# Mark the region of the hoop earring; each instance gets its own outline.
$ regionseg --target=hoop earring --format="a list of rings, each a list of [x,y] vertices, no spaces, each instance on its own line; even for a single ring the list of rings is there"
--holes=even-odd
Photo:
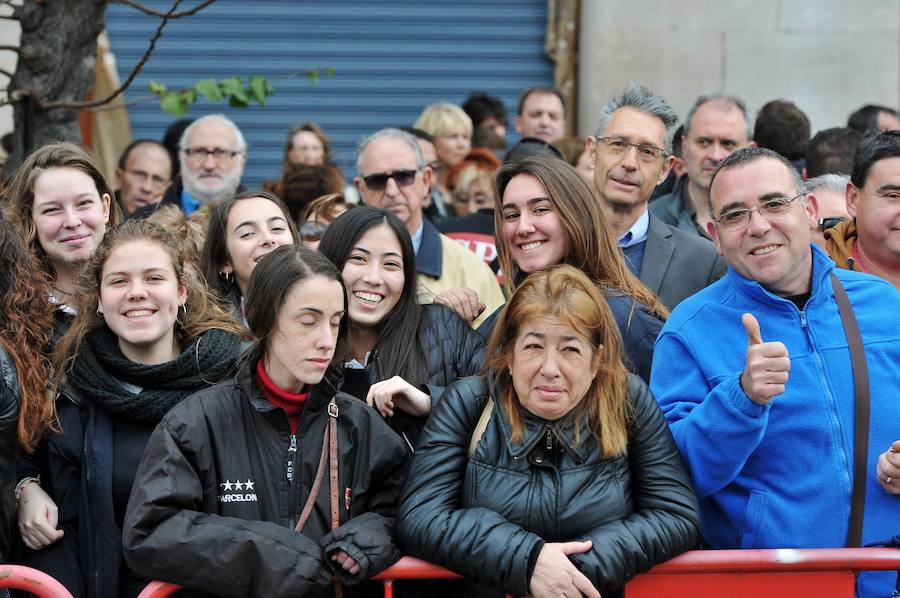
[[[103,312],[101,308],[99,306],[96,311],[97,315],[97,316],[102,318],[103,314]]]
[[[228,286],[232,286],[234,283],[234,273],[230,271],[227,272],[223,270],[219,272],[219,276],[222,281]]]
[[[187,313],[186,308],[186,304],[184,303],[180,305],[180,308],[182,312],[182,317],[185,318],[186,318]]]

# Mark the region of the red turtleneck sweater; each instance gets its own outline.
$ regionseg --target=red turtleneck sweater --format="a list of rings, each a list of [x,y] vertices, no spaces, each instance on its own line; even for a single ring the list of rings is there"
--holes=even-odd
[[[292,435],[296,433],[300,417],[305,400],[309,397],[309,392],[297,393],[286,391],[277,386],[265,371],[262,360],[257,362],[256,372],[257,378],[261,387],[263,396],[274,405],[283,409],[288,417]]]

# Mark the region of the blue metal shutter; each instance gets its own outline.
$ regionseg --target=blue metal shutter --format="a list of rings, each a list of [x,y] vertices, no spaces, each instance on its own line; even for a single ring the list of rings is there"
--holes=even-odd
[[[332,139],[335,158],[349,178],[354,174],[355,147],[361,137],[383,126],[410,126],[427,104],[443,100],[461,104],[471,91],[483,90],[504,100],[509,111],[509,141],[516,137],[511,125],[520,91],[534,84],[552,85],[552,65],[543,52],[547,0],[458,0],[433,2],[345,0],[306,2],[221,0],[193,16],[169,22],[155,52],[125,96],[127,101],[147,96],[147,84],[152,79],[173,88],[188,87],[202,78],[263,75],[274,81],[277,91],[266,107],[233,108],[200,100],[187,115],[193,117],[221,111],[238,123],[250,146],[244,182],[251,187],[279,175],[287,129],[296,121],[316,121]],[[111,3],[108,9],[108,30],[121,79],[125,78],[142,55],[159,20],[122,5]],[[129,107],[134,137],[160,138],[174,118],[159,109],[158,102],[148,102]],[[322,77],[315,87],[304,77],[276,81],[292,73],[326,65],[335,69],[334,77]],[[171,3],[149,0],[143,4],[165,12]],[[179,9],[196,5],[185,1]]]

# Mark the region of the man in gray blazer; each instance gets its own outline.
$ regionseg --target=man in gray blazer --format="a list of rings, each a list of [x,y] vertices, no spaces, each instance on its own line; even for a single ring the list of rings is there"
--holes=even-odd
[[[666,177],[672,165],[672,142],[678,116],[665,101],[637,83],[631,82],[621,94],[613,97],[603,107],[596,135],[588,139],[587,150],[595,166],[594,182],[600,196],[602,208],[632,271],[671,309],[685,298],[704,288],[724,274],[726,266],[709,240],[685,232],[664,223],[648,211],[648,203],[654,188]]]

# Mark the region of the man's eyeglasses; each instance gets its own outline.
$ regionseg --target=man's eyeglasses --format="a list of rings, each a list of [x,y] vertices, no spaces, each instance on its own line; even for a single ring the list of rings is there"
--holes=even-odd
[[[617,155],[623,155],[632,147],[636,148],[639,160],[645,163],[654,163],[667,156],[668,154],[665,150],[654,145],[642,143],[633,143],[618,137],[597,137],[596,140],[603,145],[610,154]]]
[[[139,170],[126,170],[123,171],[132,177],[137,181],[143,184],[149,180],[152,185],[153,186],[158,188],[164,186],[169,183],[169,179],[166,179],[158,175],[152,175],[146,172]]]
[[[741,208],[730,210],[721,214],[718,218],[713,218],[723,229],[732,230],[741,230],[749,225],[752,212],[757,211],[760,215],[768,220],[785,214],[789,209],[791,204],[796,200],[805,196],[805,193],[801,193],[791,198],[777,198],[766,201],[754,208]]]
[[[848,220],[846,217],[828,217],[824,218],[820,218],[818,222],[819,230],[822,231],[832,228]]]
[[[405,187],[411,185],[415,180],[419,170],[400,170],[386,173],[376,173],[362,177],[367,187],[374,191],[383,191],[386,187],[389,179],[393,179],[399,187]]]
[[[211,149],[200,147],[193,148],[185,148],[183,151],[186,156],[188,161],[192,163],[198,164],[203,162],[207,156],[212,156],[217,163],[225,163],[231,160],[241,152],[226,149],[218,147]]]
[[[320,241],[322,237],[328,228],[329,225],[313,221],[306,221],[301,226],[299,232],[302,241],[311,242],[315,242]]]

